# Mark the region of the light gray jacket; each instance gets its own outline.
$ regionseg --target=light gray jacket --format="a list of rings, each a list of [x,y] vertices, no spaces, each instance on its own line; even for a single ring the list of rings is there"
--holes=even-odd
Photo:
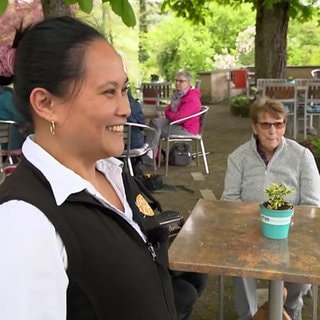
[[[240,146],[228,156],[227,170],[225,178],[225,185],[221,200],[235,200],[249,202],[263,202],[268,199],[264,191],[273,182],[286,184],[288,188],[292,188],[296,191],[285,198],[294,204],[299,204],[320,206],[320,178],[313,154],[309,150],[293,140],[283,137],[282,141],[267,166],[257,151],[256,140],[253,135],[250,140]]]

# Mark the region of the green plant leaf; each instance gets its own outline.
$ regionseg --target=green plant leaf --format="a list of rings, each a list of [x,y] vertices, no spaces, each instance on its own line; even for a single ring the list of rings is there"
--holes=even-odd
[[[92,11],[93,7],[93,0],[78,0],[79,5],[80,9],[86,13],[90,13]]]
[[[65,3],[69,5],[72,4],[78,3],[78,0],[64,0]]]
[[[312,148],[312,152],[313,152],[315,156],[320,156],[320,138],[312,137],[310,140]]]
[[[136,20],[134,12],[132,7],[128,1],[128,0],[106,0],[102,2],[106,2],[109,1],[111,5],[111,7],[114,13],[121,17],[122,21],[129,27],[134,27],[136,24]]]
[[[6,11],[8,4],[8,0],[1,0],[0,3],[0,15],[4,13]]]
[[[286,194],[287,195],[294,192],[294,190],[292,189],[288,189],[286,185],[282,183],[283,184],[272,183],[270,187],[266,188],[265,191],[268,197],[267,206],[268,210],[269,209],[277,210],[286,205],[290,205],[290,203],[289,202],[285,200]]]

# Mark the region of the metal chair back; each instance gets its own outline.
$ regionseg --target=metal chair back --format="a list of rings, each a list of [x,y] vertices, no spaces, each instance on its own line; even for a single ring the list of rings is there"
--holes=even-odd
[[[132,164],[131,158],[137,158],[147,154],[150,150],[153,154],[153,171],[155,174],[156,168],[155,156],[154,151],[150,144],[145,143],[141,148],[130,148],[131,144],[131,133],[132,127],[136,127],[140,128],[143,132],[144,135],[146,135],[148,130],[149,131],[155,131],[155,129],[147,125],[135,123],[129,123],[129,122],[125,124],[124,129],[124,136],[125,148],[121,156],[119,157],[125,159],[125,163],[128,167],[128,168],[130,175],[134,176],[134,172]]]

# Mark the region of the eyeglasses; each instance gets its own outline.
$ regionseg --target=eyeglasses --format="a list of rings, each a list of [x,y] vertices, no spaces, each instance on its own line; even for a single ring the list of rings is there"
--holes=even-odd
[[[180,83],[187,82],[187,80],[177,79],[175,79],[175,83],[176,82]]]
[[[263,130],[267,130],[271,128],[272,126],[276,129],[280,129],[285,128],[283,127],[287,124],[286,123],[285,121],[281,122],[276,122],[272,123],[268,122],[257,122]]]

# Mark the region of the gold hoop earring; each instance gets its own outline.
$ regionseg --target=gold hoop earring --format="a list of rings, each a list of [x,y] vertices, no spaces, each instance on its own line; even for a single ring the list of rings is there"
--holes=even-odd
[[[54,135],[55,135],[55,123],[53,119],[52,119],[50,123],[50,128],[49,126],[51,134]]]

